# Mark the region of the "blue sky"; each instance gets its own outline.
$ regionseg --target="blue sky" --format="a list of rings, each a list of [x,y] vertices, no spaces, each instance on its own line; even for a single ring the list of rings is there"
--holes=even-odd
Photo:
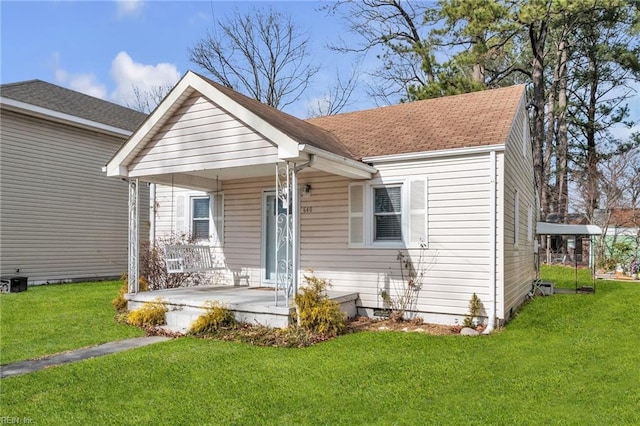
[[[215,20],[231,14],[236,7],[240,10],[267,5],[291,14],[296,24],[310,35],[314,62],[322,63],[322,69],[315,79],[316,84],[308,89],[303,99],[286,111],[305,118],[309,103],[322,97],[335,76],[337,67],[348,73],[355,64],[353,58],[335,54],[326,49],[326,44],[337,40],[338,34],[345,35],[337,19],[328,17],[318,9],[323,3],[310,1],[248,2],[200,1],[46,1],[42,2],[2,0],[0,4],[1,24],[1,82],[6,83],[34,79],[40,79],[121,104],[131,103],[133,84],[143,89],[154,85],[173,84],[189,69],[202,72],[188,60],[188,49],[205,36]],[[375,106],[361,94],[351,110]]]
[[[309,1],[260,1],[256,2],[135,0],[131,1],[12,1],[0,0],[1,50],[0,81],[4,83],[33,79],[40,79],[121,104],[131,104],[133,85],[143,89],[158,85],[173,84],[189,69],[202,72],[188,60],[188,49],[207,34],[216,19],[222,19],[237,9],[266,6],[291,14],[296,24],[310,35],[313,61],[322,65],[320,73],[314,77],[315,84],[306,91],[303,99],[285,110],[299,117],[307,117],[310,104],[322,98],[334,81],[337,69],[346,77],[356,65],[356,59],[329,51],[325,46],[341,37],[347,40],[354,40],[336,17],[328,17],[325,12],[317,10],[327,2]],[[360,90],[354,92],[353,101],[348,110],[362,109],[377,106],[365,93],[366,81],[361,81]],[[359,66],[361,79],[367,78],[364,70],[379,64],[371,53]],[[633,119],[640,120],[640,95],[636,91],[636,97],[630,101]],[[621,128],[614,132],[619,137],[626,138],[632,130]]]

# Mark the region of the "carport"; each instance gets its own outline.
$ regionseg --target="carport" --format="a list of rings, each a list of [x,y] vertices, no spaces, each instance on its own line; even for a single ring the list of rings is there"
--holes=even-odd
[[[547,238],[547,240],[552,236],[564,236],[568,237],[569,245],[572,239],[574,246],[578,238],[588,238],[589,242],[589,256],[588,263],[591,273],[591,286],[578,286],[578,256],[574,253],[573,258],[575,273],[575,289],[576,293],[581,292],[590,293],[595,292],[595,264],[594,237],[602,233],[601,228],[595,225],[579,225],[538,222],[536,228],[536,233],[539,238]],[[537,276],[539,279],[540,263],[540,244],[537,244],[536,255],[536,260]],[[550,251],[550,244],[546,244],[545,256],[548,263],[551,256]]]

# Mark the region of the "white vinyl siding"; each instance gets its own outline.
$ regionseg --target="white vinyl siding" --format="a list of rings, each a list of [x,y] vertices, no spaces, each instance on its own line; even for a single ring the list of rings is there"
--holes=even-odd
[[[311,184],[313,190],[310,198],[302,200],[302,206],[311,206],[311,213],[301,215],[301,270],[313,269],[318,276],[330,279],[334,290],[359,292],[362,308],[382,308],[379,292],[387,287],[395,288],[399,280],[398,252],[408,253],[416,263],[420,256],[420,239],[425,242],[424,257],[425,278],[423,288],[419,294],[417,309],[432,321],[450,323],[457,314],[460,318],[467,314],[469,300],[474,292],[487,301],[489,292],[489,198],[490,178],[488,153],[454,158],[445,158],[389,164],[376,164],[379,174],[374,181],[362,183],[335,176],[318,173],[299,174],[299,185]],[[359,199],[363,188],[367,194],[372,194],[371,188],[381,184],[392,186],[400,183],[405,191],[405,211],[406,221],[420,224],[410,229],[422,229],[423,233],[406,232],[405,237],[412,234],[416,244],[405,241],[392,247],[384,246],[371,249],[369,245],[353,246],[354,224],[360,216],[360,209],[354,206],[353,199]],[[373,205],[370,195],[366,205]],[[374,216],[370,208],[368,216]]]
[[[259,134],[203,96],[197,94],[188,98],[185,102],[162,127],[158,133],[135,158],[129,167],[130,176],[138,176],[195,171],[207,169],[215,169],[268,164],[277,161],[278,148]]]
[[[504,238],[499,248],[504,254],[504,273],[503,284],[504,292],[500,295],[498,317],[503,318],[509,318],[528,293],[535,275],[534,248],[534,225],[537,219],[534,177],[531,156],[531,142],[529,138],[528,121],[523,101],[513,122],[511,131],[506,143],[503,175],[505,191],[503,221]],[[522,214],[521,210],[525,206],[530,206],[531,214]],[[517,193],[518,205],[517,209],[514,201],[515,193]],[[517,240],[517,251],[513,246]],[[526,232],[527,238],[525,242],[524,236]]]
[[[120,179],[107,177],[101,170],[125,139],[3,110],[1,110],[0,180],[2,201],[0,206],[1,274],[27,276],[30,283],[56,282],[121,276],[127,269],[128,203],[128,183]],[[140,183],[140,228],[141,240],[148,237],[148,186]]]

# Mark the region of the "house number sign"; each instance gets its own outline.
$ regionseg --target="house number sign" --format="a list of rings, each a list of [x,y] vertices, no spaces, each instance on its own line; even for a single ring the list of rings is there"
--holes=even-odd
[[[312,207],[310,206],[302,206],[301,209],[301,213],[304,214],[308,214],[312,213]]]

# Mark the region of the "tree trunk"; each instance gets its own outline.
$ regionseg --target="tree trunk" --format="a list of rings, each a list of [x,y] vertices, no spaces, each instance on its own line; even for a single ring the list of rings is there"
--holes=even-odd
[[[559,77],[557,115],[558,128],[557,135],[557,152],[556,156],[557,166],[557,175],[556,182],[558,200],[557,207],[561,223],[567,223],[568,203],[568,143],[567,108],[567,72],[568,48],[564,39],[559,44],[560,58]]]
[[[533,53],[532,66],[533,100],[534,107],[533,140],[533,157],[535,180],[541,205],[540,206],[540,216],[544,221],[549,212],[548,203],[548,184],[547,177],[544,173],[544,152],[545,130],[544,126],[545,104],[544,54],[545,45],[547,33],[547,23],[544,21],[540,21],[536,30],[535,23],[529,26],[529,36]]]

